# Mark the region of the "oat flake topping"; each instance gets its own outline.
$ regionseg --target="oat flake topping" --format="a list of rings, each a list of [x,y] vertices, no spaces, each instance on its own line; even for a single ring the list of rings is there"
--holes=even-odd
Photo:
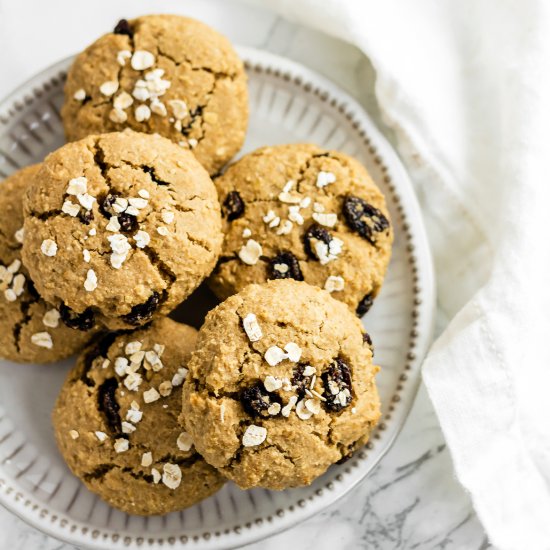
[[[284,350],[277,346],[270,346],[264,355],[264,357],[270,366],[275,366],[285,359],[288,359],[293,362],[297,362],[301,359],[302,349],[296,344],[291,342],[284,345]]]
[[[96,437],[100,442],[104,442],[108,437],[106,433],[101,431],[96,431],[95,433]]]
[[[288,418],[292,410],[296,404],[298,400],[298,396],[294,395],[289,398],[289,399],[288,403],[281,410],[281,415]]]
[[[311,240],[317,257],[322,265],[325,265],[331,261],[336,260],[338,256],[342,251],[344,242],[336,237],[333,237],[330,241],[328,245],[324,242],[320,240],[313,238]]]
[[[96,274],[93,269],[89,269],[87,273],[87,276],[84,285],[85,290],[89,292],[93,291],[97,288],[98,282],[98,280]]]
[[[287,356],[290,361],[294,362],[298,362],[300,359],[302,351],[300,347],[296,344],[292,342],[286,344],[284,348],[287,353]]]
[[[264,355],[265,359],[270,366],[275,366],[285,359],[287,358],[287,354],[280,347],[276,346],[272,346],[267,349]]]
[[[104,95],[108,97],[109,97],[115,94],[119,87],[119,85],[118,81],[107,81],[100,85],[100,92]]]
[[[32,335],[31,337],[31,341],[34,345],[48,349],[53,349],[53,342],[50,334],[46,332],[40,332]]]
[[[57,328],[59,324],[60,316],[60,312],[56,309],[51,309],[45,313],[43,319],[43,323],[46,327],[53,328]]]
[[[162,397],[167,397],[171,394],[172,390],[172,386],[171,382],[166,380],[167,381],[160,382],[158,390],[159,392]]]
[[[155,62],[155,56],[151,52],[144,50],[136,50],[132,56],[131,61],[131,65],[134,70],[140,71],[145,70],[153,66]]]
[[[136,427],[132,424],[128,422],[124,421],[121,423],[122,431],[123,433],[128,434],[133,433],[136,429]]]
[[[120,453],[128,451],[129,447],[129,443],[127,439],[122,438],[116,439],[114,444],[114,448],[115,452]]]
[[[263,336],[261,328],[254,313],[248,313],[243,320],[243,326],[246,333],[250,341],[253,342],[259,341]]]
[[[268,392],[271,392],[275,391],[279,389],[283,386],[283,382],[282,380],[277,378],[270,375],[269,375],[265,378],[264,382],[264,386],[265,388]]]
[[[87,192],[87,178],[83,176],[79,176],[81,177],[72,178],[69,182],[66,192],[67,194],[75,196],[83,194]]]
[[[260,258],[263,252],[261,245],[256,241],[252,239],[249,239],[244,247],[243,246],[239,252],[239,257],[245,264],[250,265],[255,265]]]
[[[169,224],[171,224],[174,220],[174,213],[171,211],[167,210],[163,210],[161,214],[161,217],[164,223]]]
[[[172,379],[172,386],[175,387],[182,385],[188,373],[188,369],[184,367],[182,367],[178,369],[178,370],[174,375]]]
[[[243,436],[242,440],[243,446],[248,447],[258,446],[266,440],[267,434],[267,429],[263,427],[254,425],[249,425],[246,430]]]
[[[311,417],[313,413],[306,408],[305,404],[305,400],[302,400],[297,403],[296,410],[296,415],[302,420],[309,420]]]
[[[322,188],[326,186],[335,182],[336,178],[334,174],[330,172],[320,171],[317,176],[316,185],[318,188]]]
[[[320,224],[327,227],[334,227],[338,220],[337,214],[333,213],[320,213],[314,212],[311,217]]]
[[[82,101],[86,98],[86,94],[85,90],[81,88],[82,89],[79,89],[74,93],[73,98],[77,101]]]
[[[46,239],[42,242],[41,246],[41,250],[43,254],[49,257],[54,257],[57,253],[58,248],[57,244],[54,240],[50,239]]]
[[[132,53],[128,50],[122,50],[118,52],[117,57],[117,61],[121,66],[125,66],[128,59],[132,58]]]
[[[182,473],[180,467],[176,464],[165,463],[163,469],[162,482],[169,488],[174,490],[178,488],[181,483]]]
[[[153,477],[153,481],[156,485],[157,484],[160,482],[161,478],[160,472],[157,469],[153,468],[151,469],[151,473]]]
[[[144,452],[142,456],[141,465],[144,467],[150,467],[153,461],[151,452]]]
[[[1,264],[0,265],[0,290],[3,290],[5,299],[9,302],[15,302],[23,293],[25,289],[26,278],[23,274],[18,272],[21,266],[20,260],[16,259],[7,267]]]
[[[143,398],[145,403],[151,403],[158,400],[161,396],[155,388],[151,388],[143,393]]]
[[[24,239],[24,229],[22,226],[21,228],[17,230],[14,234],[14,237],[17,242],[21,244],[23,243]]]
[[[307,377],[314,375],[316,373],[316,369],[312,366],[310,365],[308,365],[304,367],[303,371],[303,375]]]

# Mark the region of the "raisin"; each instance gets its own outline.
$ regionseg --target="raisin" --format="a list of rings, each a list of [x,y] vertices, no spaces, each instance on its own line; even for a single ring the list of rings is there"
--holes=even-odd
[[[113,206],[116,200],[119,196],[113,193],[109,193],[101,202],[99,205],[99,211],[104,217],[109,218],[112,216],[117,216],[118,214],[114,211]]]
[[[390,226],[388,219],[382,213],[382,212],[359,197],[352,196],[348,196],[344,199],[343,208],[343,213],[348,225],[362,237],[375,246],[378,238],[377,234],[386,231]]]
[[[304,375],[305,364],[300,364],[294,368],[293,375],[290,383],[294,386],[297,393],[301,399],[305,394],[306,389],[308,388],[311,382],[311,377]]]
[[[88,308],[81,313],[77,313],[62,303],[59,309],[61,319],[66,326],[73,329],[83,331],[87,331],[93,328],[95,324],[95,316],[92,309]]]
[[[304,279],[297,259],[290,251],[282,251],[270,261],[269,265],[270,279],[285,279],[290,278],[299,281],[303,281]]]
[[[127,19],[121,19],[117,24],[114,29],[113,32],[115,34],[126,35],[130,37],[133,37],[133,30],[130,25]]]
[[[138,326],[151,319],[160,302],[160,295],[158,292],[154,291],[146,302],[137,305],[132,308],[131,312],[123,317],[125,321],[131,325]]]
[[[100,411],[105,415],[108,427],[115,434],[121,434],[121,421],[119,412],[120,406],[116,399],[116,391],[118,387],[118,381],[114,378],[109,378],[102,383],[98,390],[98,406]]]
[[[356,313],[358,317],[362,317],[364,315],[369,311],[373,304],[374,298],[371,292],[362,298],[358,305],[356,309]]]
[[[224,213],[228,220],[228,221],[232,221],[242,216],[244,212],[245,208],[245,204],[240,195],[237,191],[233,191],[228,193],[223,203],[223,209]]]
[[[134,233],[139,227],[138,221],[136,217],[125,213],[120,213],[122,214],[118,214],[118,221],[120,225],[120,231],[128,233]]]
[[[244,389],[241,393],[240,399],[244,409],[247,413],[253,417],[261,416],[265,417],[269,416],[268,409],[275,402],[280,403],[278,396],[268,393],[261,384],[257,384],[257,385]]]
[[[85,225],[89,225],[91,223],[90,222],[94,220],[94,215],[92,211],[90,210],[83,210],[78,214],[79,218]]]
[[[317,253],[316,253],[314,244],[311,242],[314,240],[320,241],[324,243],[329,246],[332,240],[332,236],[329,231],[320,226],[319,224],[315,223],[308,228],[304,235],[304,247],[305,251],[311,258],[315,259],[319,259]]]
[[[336,412],[340,411],[351,403],[352,399],[351,393],[352,389],[351,374],[350,369],[346,363],[339,358],[337,358],[322,375],[322,380],[324,385],[326,402],[325,407],[330,410]]]

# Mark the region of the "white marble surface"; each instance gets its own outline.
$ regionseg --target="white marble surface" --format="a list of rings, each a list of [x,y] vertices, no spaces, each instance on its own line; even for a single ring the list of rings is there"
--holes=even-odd
[[[468,498],[454,478],[452,466],[438,423],[425,391],[421,388],[408,421],[396,443],[370,477],[345,498],[317,516],[286,532],[249,547],[276,550],[286,546],[320,550],[332,548],[346,549],[453,549],[484,550],[490,546]],[[118,18],[159,11],[159,4],[149,0],[96,0],[90,4],[65,0],[0,0],[0,98],[39,70],[81,48],[111,27]],[[337,82],[360,101],[384,130],[372,91],[374,75],[367,61],[355,48],[316,32],[290,23],[268,12],[226,0],[199,0],[183,3],[173,0],[164,0],[161,11],[184,13],[200,18],[221,30],[235,42],[268,50],[303,63]],[[0,550],[68,550],[72,548],[43,535],[0,507]]]

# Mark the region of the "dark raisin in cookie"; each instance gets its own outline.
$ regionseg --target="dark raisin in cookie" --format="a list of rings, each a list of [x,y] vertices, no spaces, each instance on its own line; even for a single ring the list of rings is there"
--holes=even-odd
[[[290,278],[326,289],[360,315],[364,315],[368,309],[364,297],[375,298],[383,282],[391,254],[393,235],[384,197],[363,166],[356,160],[340,152],[324,150],[309,144],[293,144],[261,148],[246,155],[230,167],[214,182],[224,203],[223,231],[225,235],[222,251],[223,261],[210,278],[209,284],[220,299],[224,299],[252,283],[261,283],[268,280]]]
[[[292,279],[285,279],[250,285],[210,312],[200,330],[196,349],[188,365],[189,371],[183,389],[182,421],[204,459],[242,488],[261,487],[277,490],[309,484],[332,464],[339,461],[367,441],[380,416],[380,406],[375,380],[378,367],[372,365],[372,351],[363,341],[364,332],[359,320],[347,306],[320,289]]]
[[[70,371],[58,397],[53,413],[53,422],[58,446],[70,469],[91,490],[112,506],[130,514],[147,515],[165,514],[186,508],[216,492],[224,484],[224,478],[198,455],[189,434],[177,423],[181,405],[181,387],[187,373],[186,364],[195,345],[197,334],[193,328],[161,317],[145,329],[110,334],[94,343],[81,355],[75,367]]]
[[[65,321],[63,307],[59,308],[44,301],[36,290],[35,286],[22,262],[21,251],[22,244],[25,239],[23,210],[22,203],[27,190],[40,169],[40,165],[33,165],[18,171],[0,183],[0,357],[14,362],[43,363],[55,362],[70,356],[80,351],[97,331],[93,320],[86,323],[81,330],[72,330]]]
[[[22,251],[23,260],[41,296],[55,307],[61,307],[63,321],[70,327],[85,330],[94,322],[113,330],[137,327],[160,315],[166,315],[194,291],[215,266],[222,242],[220,207],[214,185],[207,173],[190,152],[161,137],[129,131],[93,136],[65,145],[48,156],[34,178],[34,184],[26,197],[25,238]],[[81,213],[93,214],[84,223]],[[157,180],[169,183],[161,186]]]

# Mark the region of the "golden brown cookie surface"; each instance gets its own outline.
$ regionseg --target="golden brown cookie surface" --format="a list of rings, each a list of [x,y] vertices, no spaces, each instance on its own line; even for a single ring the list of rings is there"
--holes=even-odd
[[[69,140],[80,139],[88,135],[122,130],[127,127],[146,133],[158,133],[185,147],[190,148],[209,173],[216,173],[240,148],[244,141],[248,119],[247,81],[242,62],[227,39],[206,25],[193,19],[172,15],[152,15],[138,18],[118,26],[115,32],[104,35],[78,56],[69,71],[65,91],[66,100],[62,112],[66,135]]]
[[[46,158],[27,197],[23,257],[39,293],[54,305],[64,304],[76,314],[90,314],[107,326],[116,329],[142,325],[158,314],[166,314],[191,293],[212,270],[221,245],[220,209],[215,188],[207,173],[190,152],[161,137],[128,131],[91,137],[65,145]]]
[[[251,285],[228,299],[210,313],[200,331],[196,349],[188,365],[189,373],[184,384],[182,419],[198,450],[207,461],[243,488],[258,486],[274,489],[281,489],[309,484],[329,467],[366,442],[380,415],[380,405],[374,378],[378,368],[372,365],[372,351],[359,321],[343,303],[332,299],[327,292],[302,282],[283,280],[260,285]]]
[[[222,300],[251,283],[260,283],[270,279],[294,278],[328,290],[360,315],[366,313],[382,284],[390,258],[393,235],[383,195],[360,162],[342,153],[324,150],[310,144],[292,144],[261,148],[247,155],[228,168],[223,175],[215,179],[224,218],[223,226],[225,235],[220,262],[209,282],[212,288]]]
[[[18,362],[41,363],[53,362],[67,357],[81,350],[91,337],[94,331],[91,325],[80,325],[81,330],[69,328],[65,323],[59,309],[47,304],[37,293],[26,269],[21,262],[21,247],[24,239],[23,220],[23,198],[28,188],[32,183],[41,165],[32,165],[18,171],[0,183],[0,357]]]
[[[82,354],[76,367],[70,372],[60,393],[53,414],[55,434],[61,452],[71,470],[92,491],[113,506],[131,514],[147,515],[164,514],[188,507],[216,492],[225,480],[197,454],[188,435],[178,424],[181,402],[181,385],[186,374],[186,364],[196,340],[196,330],[163,317],[155,321],[147,328],[120,335],[113,333],[99,340]]]

